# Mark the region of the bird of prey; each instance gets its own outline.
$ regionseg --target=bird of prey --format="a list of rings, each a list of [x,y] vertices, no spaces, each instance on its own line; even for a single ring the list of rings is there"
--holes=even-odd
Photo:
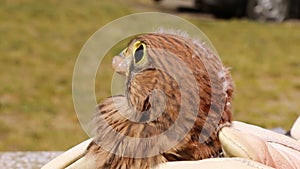
[[[88,146],[86,157],[94,168],[101,169],[121,169],[134,168],[145,169],[152,168],[164,162],[187,160],[198,160],[220,156],[222,151],[217,135],[218,131],[221,127],[230,123],[232,118],[231,111],[231,104],[233,92],[233,82],[228,69],[224,67],[221,61],[214,52],[203,44],[183,34],[164,31],[148,33],[136,36],[121,53],[113,58],[113,68],[120,74],[125,76],[125,95],[111,96],[98,105],[93,120],[93,124],[95,128],[95,136],[93,142]]]

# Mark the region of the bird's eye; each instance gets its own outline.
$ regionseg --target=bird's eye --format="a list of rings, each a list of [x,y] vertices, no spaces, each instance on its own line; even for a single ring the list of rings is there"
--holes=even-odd
[[[135,59],[136,64],[137,63],[141,61],[143,57],[144,53],[143,45],[140,45],[136,50],[134,55]]]
[[[138,41],[134,44],[134,47],[135,49],[133,54],[134,58],[134,62],[137,64],[143,63],[146,59],[145,46],[145,44],[141,43],[143,42]]]

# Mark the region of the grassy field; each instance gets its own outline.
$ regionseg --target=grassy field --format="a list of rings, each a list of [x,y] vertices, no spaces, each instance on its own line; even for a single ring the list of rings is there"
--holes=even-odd
[[[114,3],[108,0],[92,1],[69,0],[65,1],[51,0],[40,1],[34,0],[14,0],[3,2],[0,7],[0,55],[0,84],[0,150],[64,150],[87,138],[79,124],[72,104],[72,75],[75,62],[78,55],[86,40],[100,27],[109,22],[120,17],[137,11],[131,1],[123,1],[119,3]],[[234,119],[243,121],[270,128],[278,126],[289,128],[300,112],[300,61],[299,57],[300,23],[291,21],[279,24],[271,23],[257,23],[246,20],[219,20],[191,17],[184,15],[184,17],[199,27],[212,41],[225,65],[231,68],[236,87],[234,106]],[[99,100],[110,95],[110,74],[105,74],[104,79],[100,75],[96,82],[97,96]],[[106,58],[103,68],[107,68],[107,73],[112,72],[110,65],[110,57]],[[110,51],[111,56],[120,51]]]

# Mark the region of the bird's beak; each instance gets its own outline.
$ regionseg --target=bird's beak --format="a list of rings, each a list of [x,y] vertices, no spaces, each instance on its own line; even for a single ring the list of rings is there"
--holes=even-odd
[[[120,54],[121,55],[114,56],[112,63],[112,66],[116,72],[122,75],[126,75],[126,73],[128,70],[130,62],[130,57],[125,57],[124,55]]]

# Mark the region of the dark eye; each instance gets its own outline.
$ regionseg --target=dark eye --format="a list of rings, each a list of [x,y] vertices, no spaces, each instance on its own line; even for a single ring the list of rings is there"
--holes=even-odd
[[[135,63],[139,63],[142,59],[144,56],[144,45],[140,45],[136,50],[134,54],[135,62]]]

